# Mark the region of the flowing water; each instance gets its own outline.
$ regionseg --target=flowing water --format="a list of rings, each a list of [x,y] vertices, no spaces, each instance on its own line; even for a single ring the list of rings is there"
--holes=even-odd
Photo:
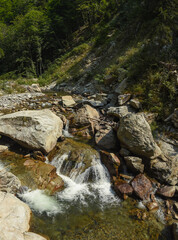
[[[137,215],[138,211],[143,212],[147,210],[140,210],[136,207],[137,201],[130,199],[123,202],[114,193],[111,186],[109,174],[106,168],[102,165],[98,154],[92,153],[90,164],[85,167],[86,162],[84,157],[79,161],[69,161],[71,154],[71,149],[61,154],[56,154],[50,163],[47,158],[46,162],[55,166],[57,174],[62,178],[65,184],[65,189],[52,196],[48,195],[46,191],[38,189],[25,191],[18,196],[30,206],[33,212],[31,226],[31,231],[47,236],[52,240],[111,240],[109,239],[117,240],[166,240],[172,239],[163,232],[164,226],[157,217],[147,212],[147,217],[145,221],[138,220]],[[11,153],[9,157],[0,158],[3,162],[2,167],[5,166],[21,178],[25,178],[24,166],[22,167],[24,161],[23,157],[17,154],[16,155]],[[68,144],[65,148],[68,149]]]

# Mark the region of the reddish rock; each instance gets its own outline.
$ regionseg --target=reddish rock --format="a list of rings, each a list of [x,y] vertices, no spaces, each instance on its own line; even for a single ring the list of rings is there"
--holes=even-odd
[[[152,192],[152,186],[151,182],[145,175],[141,174],[140,174],[136,176],[131,183],[132,186],[136,195],[141,199],[144,200],[148,200],[150,199],[150,195]]]
[[[176,191],[175,186],[165,186],[163,187],[158,189],[156,193],[160,195],[160,196],[167,197],[171,198],[172,197],[175,195],[175,189]]]
[[[47,189],[52,193],[62,190],[64,187],[64,183],[62,179],[56,174],[56,168],[53,166],[49,164],[47,164],[43,162],[30,159],[29,159],[24,162],[24,166],[26,167],[25,171],[26,171],[25,185],[27,185],[32,189],[40,188],[41,189]]]
[[[127,195],[131,195],[133,192],[133,188],[129,185],[131,184],[125,183],[120,183],[122,184],[118,184],[114,186],[115,191],[120,195],[121,194],[122,195],[126,194]]]
[[[118,157],[113,153],[111,153],[104,151],[101,150],[100,152],[101,158],[102,163],[105,165],[109,172],[111,177],[116,176],[118,176],[118,169],[120,165],[120,161]]]

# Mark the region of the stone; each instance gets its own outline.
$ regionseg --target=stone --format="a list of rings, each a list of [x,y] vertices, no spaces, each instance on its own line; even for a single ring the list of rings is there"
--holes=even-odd
[[[119,95],[118,98],[118,102],[119,106],[121,106],[127,102],[128,102],[131,97],[131,94],[126,94],[122,95]]]
[[[43,237],[34,233],[30,232],[27,232],[23,234],[24,236],[24,240],[45,240],[47,239]]]
[[[172,229],[174,240],[178,240],[178,222],[174,222],[172,225]]]
[[[125,148],[121,148],[121,150],[119,152],[120,155],[124,157],[130,156],[130,152],[126,149]]]
[[[157,178],[160,182],[170,185],[174,185],[174,186],[178,184],[178,179],[177,175],[178,169],[178,148],[167,139],[166,142],[162,140],[159,140],[158,144],[163,154],[157,158],[153,160],[151,160],[150,165],[150,171],[153,177]]]
[[[45,162],[46,160],[46,158],[41,151],[34,151],[33,154],[33,158],[40,161]]]
[[[0,153],[4,152],[4,151],[8,150],[8,146],[4,145],[0,145]]]
[[[141,199],[144,200],[149,200],[153,189],[152,190],[152,185],[150,180],[144,175],[142,174],[140,174],[136,176],[131,183],[132,186],[136,195]]]
[[[9,193],[6,193],[0,192],[0,217],[1,215],[0,222],[0,239],[3,240],[23,240],[23,233],[29,230],[29,224],[31,213],[31,212],[30,208],[26,204],[22,202],[13,195]]]
[[[108,128],[106,129],[100,129],[95,135],[95,141],[98,146],[102,148],[109,149],[114,149],[116,145],[116,136],[112,128]]]
[[[55,146],[58,139],[62,134],[63,124],[62,120],[49,110],[45,109],[46,110],[35,110],[21,111],[14,113],[5,115],[0,118],[0,134],[10,137],[21,145],[30,149],[34,149],[39,150],[45,153],[50,152]]]
[[[85,104],[82,108],[78,109],[75,115],[73,120],[73,124],[80,127],[93,124],[98,124],[100,117],[98,111],[94,108],[89,105]]]
[[[127,167],[132,171],[135,173],[140,173],[138,172],[143,173],[144,171],[144,164],[142,163],[142,159],[138,157],[126,156],[128,157],[124,157],[124,159],[126,162]]]
[[[151,201],[153,202],[148,202],[146,205],[146,206],[148,210],[154,212],[152,211],[157,211],[159,208],[159,206],[157,202],[155,201]]]
[[[108,115],[113,116],[119,118],[121,118],[127,115],[129,112],[130,111],[128,106],[121,106],[119,107],[109,107],[107,113]]]
[[[102,163],[105,165],[108,170],[112,179],[113,176],[118,176],[118,169],[120,165],[120,161],[118,157],[113,153],[111,153],[104,151],[101,150],[100,153]]]
[[[133,189],[129,183],[122,183],[114,185],[114,188],[117,194],[120,196],[124,197],[124,195],[132,195],[133,191]]]
[[[64,107],[72,107],[77,103],[73,100],[72,96],[62,96],[62,102]]]
[[[27,86],[27,90],[30,92],[34,93],[35,92],[39,92],[40,93],[41,92],[41,88],[40,88],[39,84],[32,84],[31,86]]]
[[[178,109],[177,107],[174,111],[173,115],[172,116],[172,121],[175,128],[178,128]]]
[[[116,93],[121,94],[126,88],[128,84],[128,80],[126,77],[117,87],[115,90]]]
[[[0,170],[0,191],[8,193],[16,194],[20,188],[21,187],[21,183],[19,179],[13,174],[9,172],[8,173],[5,169],[1,169],[3,170]]]
[[[24,203],[17,198],[13,195],[9,193],[0,192],[0,239],[3,240],[45,240],[45,238],[33,233],[29,233],[28,235],[27,231],[29,230],[29,224],[31,216],[31,211],[27,204]],[[34,238],[26,238],[26,236],[30,236]]]
[[[64,183],[61,177],[56,174],[56,168],[50,164],[47,164],[43,162],[39,161],[35,161],[31,159],[29,159],[24,162],[25,169],[26,168],[27,169],[26,172],[26,176],[27,176],[24,181],[24,184],[28,186],[33,190],[38,188],[44,190],[46,189],[50,191],[50,193],[54,193],[58,191],[60,191],[64,189]]]
[[[174,208],[177,213],[178,213],[178,202],[175,202],[174,204]]]
[[[141,104],[139,100],[135,99],[131,99],[130,101],[130,105],[134,108],[136,109],[140,109],[141,108]]]
[[[174,197],[175,193],[175,186],[166,186],[159,188],[156,193],[161,196],[170,198]]]
[[[132,153],[145,157],[149,159],[153,159],[160,155],[161,154],[161,150],[160,149],[155,142],[152,135],[151,129],[149,125],[145,119],[143,114],[134,114],[130,113],[123,117],[121,118],[119,127],[117,133],[118,138],[122,144],[124,144]]]

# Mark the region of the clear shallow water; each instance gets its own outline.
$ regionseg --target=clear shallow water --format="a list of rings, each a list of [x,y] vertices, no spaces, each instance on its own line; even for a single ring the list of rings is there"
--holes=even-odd
[[[137,211],[146,212],[145,210],[138,210],[135,206],[137,205],[137,201],[130,199],[123,202],[116,196],[112,190],[110,182],[109,175],[104,166],[100,163],[100,159],[93,156],[93,160],[91,166],[81,173],[80,166],[83,163],[76,163],[72,170],[69,166],[70,163],[64,162],[68,156],[68,153],[61,156],[57,156],[52,160],[51,164],[57,167],[57,174],[63,178],[66,188],[54,196],[50,196],[44,191],[37,189],[33,191],[27,191],[20,195],[20,198],[29,204],[33,212],[31,227],[31,231],[49,236],[51,240],[78,240],[82,239],[103,240],[108,240],[112,239],[117,240],[170,240],[172,237],[162,232],[165,227],[153,214],[147,213],[147,218],[143,221],[137,219]],[[17,154],[12,154],[11,152],[9,157],[3,157],[3,165],[7,166],[10,170],[20,177],[24,178],[23,157]]]

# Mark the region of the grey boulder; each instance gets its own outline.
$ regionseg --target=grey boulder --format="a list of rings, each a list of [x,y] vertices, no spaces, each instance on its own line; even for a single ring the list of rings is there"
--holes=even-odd
[[[123,144],[133,153],[139,156],[142,156],[150,159],[154,159],[155,158],[161,154],[161,150],[160,149],[154,141],[150,127],[148,123],[145,119],[143,114],[133,114],[131,113],[121,118],[119,128],[117,134],[118,138],[122,144]]]
[[[4,135],[9,137],[23,146],[32,149],[37,149],[42,151],[46,153],[50,152],[56,144],[57,140],[62,134],[63,124],[62,120],[49,110],[45,109],[46,110],[40,110],[22,111],[10,114],[4,115],[0,117],[0,134]]]

